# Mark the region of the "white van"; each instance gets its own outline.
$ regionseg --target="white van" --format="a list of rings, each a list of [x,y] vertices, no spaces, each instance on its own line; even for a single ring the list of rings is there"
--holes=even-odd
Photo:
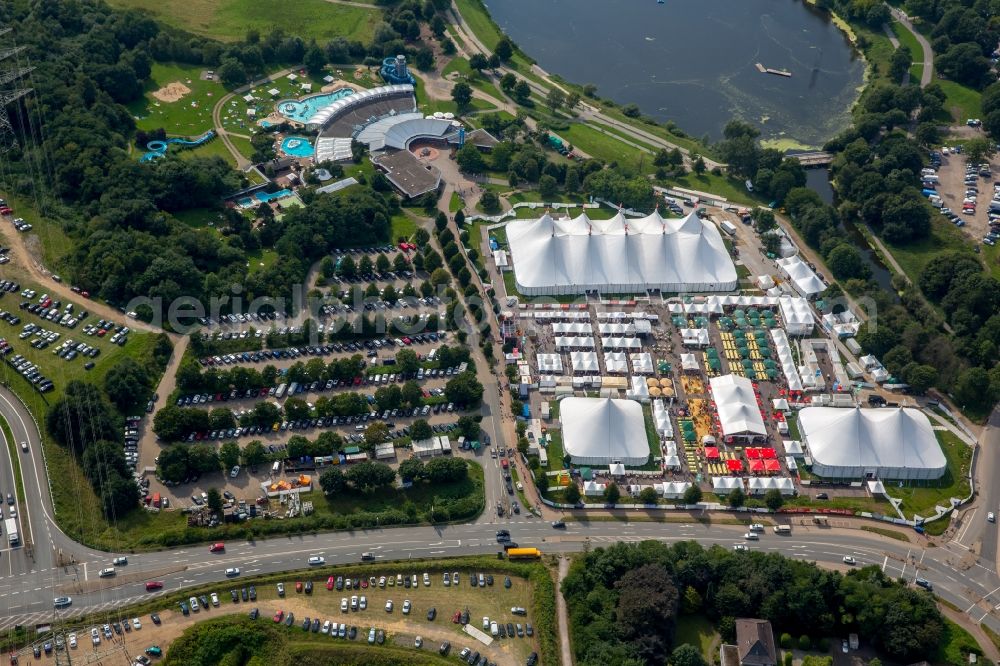
[[[734,225],[728,221],[724,221],[720,222],[720,228],[726,233],[731,236],[736,236],[736,229]]]
[[[279,461],[275,461],[272,466],[272,475],[276,475],[276,474],[280,473],[281,466],[281,462]]]

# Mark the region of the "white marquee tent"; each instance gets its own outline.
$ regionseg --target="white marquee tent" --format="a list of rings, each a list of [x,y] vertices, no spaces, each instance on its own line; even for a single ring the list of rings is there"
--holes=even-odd
[[[795,495],[794,483],[791,478],[785,477],[753,477],[748,480],[749,494],[760,495],[765,494],[768,490],[776,489],[780,491],[782,495]]]
[[[687,353],[680,355],[682,370],[687,371],[696,372],[700,370],[695,354]]]
[[[873,478],[907,480],[927,480],[940,478],[946,470],[947,462],[928,417],[918,410],[909,408],[882,408],[876,409],[817,407],[808,407],[799,413],[799,426],[802,437],[809,449],[813,460],[813,472],[821,477],[844,479]]]
[[[585,398],[569,397],[560,402],[560,416],[565,450],[570,456],[574,465],[607,465],[618,462],[628,466],[642,466],[649,460],[649,450],[641,404],[635,401],[606,398]]]
[[[743,490],[744,488],[742,479],[738,477],[721,476],[712,478],[713,486],[713,492],[720,495],[727,495],[733,490],[738,489]]]
[[[552,324],[553,334],[557,336],[565,335],[572,336],[588,336],[592,335],[592,328],[590,323],[584,322],[556,322]]]
[[[780,364],[788,385],[788,389],[794,391],[802,391],[804,387],[796,366],[794,357],[792,354],[790,344],[784,331],[779,328],[770,330],[772,339],[775,344],[775,350]]]
[[[816,274],[797,254],[787,258],[780,258],[775,261],[780,269],[791,281],[798,292],[804,296],[808,296],[820,293],[826,289],[826,285]]]
[[[597,352],[589,352],[577,351],[571,353],[571,363],[574,374],[594,374],[599,372],[599,362]]]
[[[671,439],[673,435],[672,423],[670,419],[669,413],[662,399],[657,398],[652,401],[652,413],[654,421],[654,425],[659,436],[663,439]]]
[[[779,306],[781,314],[787,333],[791,335],[809,335],[814,328],[815,320],[808,302],[805,298],[784,296],[779,298]]]
[[[682,329],[682,342],[685,346],[702,347],[707,347],[710,343],[709,331],[706,329]]]
[[[506,228],[512,254],[518,290],[527,295],[576,294],[591,290],[622,293],[636,293],[654,289],[671,292],[712,291],[731,291],[737,287],[736,269],[716,226],[702,220],[693,211],[684,218],[664,218],[657,212],[640,219],[628,219],[620,213],[610,220],[591,220],[584,213],[573,219],[554,219],[546,213],[540,219],[512,221]]]
[[[601,337],[601,343],[604,348],[619,349],[641,349],[641,341],[635,337]]]
[[[591,349],[595,347],[595,341],[593,337],[575,336],[561,336],[555,337],[554,342],[556,349]]]
[[[630,386],[627,392],[627,397],[633,400],[637,400],[641,402],[648,402],[650,397],[649,390],[644,378],[640,376],[630,376]]]
[[[710,386],[716,406],[723,435],[727,437],[744,437],[752,439],[766,435],[766,429],[756,399],[751,380],[731,374],[710,379]]]
[[[657,493],[667,499],[681,499],[691,484],[690,482],[675,482],[669,482],[654,484]]]
[[[563,371],[563,367],[561,355],[557,354],[545,354],[541,353],[536,355],[536,360],[539,373],[550,374],[561,374]]]
[[[628,367],[627,360],[627,356],[625,352],[604,352],[604,359],[606,372],[610,374],[623,374],[627,373]]]
[[[634,353],[630,355],[633,373],[640,375],[648,375],[653,373],[653,363],[651,354],[644,352],[642,353]]]

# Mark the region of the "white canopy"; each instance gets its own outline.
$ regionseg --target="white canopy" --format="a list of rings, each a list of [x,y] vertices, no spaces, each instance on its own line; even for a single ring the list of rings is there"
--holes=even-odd
[[[536,220],[514,220],[506,227],[513,258],[518,290],[527,295],[560,294],[575,294],[590,290],[636,294],[651,289],[673,292],[709,291],[732,291],[737,285],[736,269],[714,224],[703,222],[693,211],[684,218],[664,218],[657,212],[640,219],[628,219],[620,213],[610,220],[591,220],[584,214],[572,219],[555,220],[547,214]]]
[[[576,351],[570,353],[572,366],[574,374],[594,374],[599,372],[599,362],[597,352],[590,352]]]
[[[710,378],[710,384],[723,434],[727,436],[762,436],[767,433],[750,379],[734,375]]]
[[[627,356],[625,352],[604,352],[604,358],[606,371],[610,374],[624,374],[628,371]]]
[[[713,490],[716,494],[727,495],[733,490],[738,488],[743,490],[743,481],[738,477],[721,476],[719,477],[713,477]]]
[[[796,391],[801,391],[804,389],[802,380],[796,367],[794,356],[792,354],[790,344],[784,331],[779,328],[769,330],[775,345],[775,350],[784,375],[785,375],[789,390]]]
[[[602,346],[606,348],[619,349],[637,349],[641,348],[641,342],[638,338],[632,337],[627,338],[621,337],[602,337],[601,342]]]
[[[630,377],[630,387],[627,393],[627,397],[630,399],[646,402],[650,396],[648,387],[643,377],[634,375]]]
[[[808,296],[820,293],[825,290],[826,286],[815,273],[799,256],[795,255],[787,258],[780,258],[775,261],[782,271],[791,281],[798,292],[804,296]]]
[[[593,481],[586,481],[584,484],[584,494],[587,496],[599,496],[603,494],[607,485]]]
[[[782,495],[795,495],[794,481],[787,477],[752,477],[748,480],[749,490],[750,494],[758,495],[763,494],[770,490],[775,489],[779,490]]]
[[[686,346],[691,346],[704,347],[710,344],[709,330],[705,329],[682,329],[682,343]]]
[[[593,331],[591,324],[588,322],[556,322],[552,324],[553,334],[558,336],[562,335],[575,336],[585,335],[586,336],[592,335]]]
[[[645,352],[641,353],[634,353],[629,356],[632,364],[632,370],[634,374],[644,375],[653,374],[653,363],[651,354]]]
[[[539,373],[552,374],[562,374],[563,368],[561,355],[557,354],[540,354],[536,354],[536,362]]]
[[[804,451],[801,443],[797,440],[781,440],[786,453],[787,454],[800,457],[804,455]]]
[[[813,314],[808,302],[805,298],[784,296],[779,298],[779,306],[786,331],[791,335],[807,335],[812,332],[815,322]]]
[[[609,322],[599,324],[599,332],[601,336],[634,336],[636,332],[636,327],[634,323]]]
[[[882,408],[876,409],[817,407],[808,407],[799,413],[799,428],[813,458],[813,472],[822,477],[846,479],[869,478],[912,480],[938,479],[946,472],[947,462],[928,418],[919,410],[907,408]]]
[[[612,463],[609,468],[609,474],[612,476],[625,476],[625,466],[620,463]]]
[[[562,424],[564,447],[575,465],[608,465],[616,461],[628,466],[642,466],[648,461],[650,452],[646,436],[642,407],[636,401],[605,398],[586,398],[568,397],[560,402],[560,420]]]
[[[593,337],[575,336],[557,336],[554,341],[556,349],[591,349],[595,347],[595,341]]]
[[[665,498],[680,499],[691,485],[691,482],[680,482],[674,481],[664,483],[654,484],[657,493]]]
[[[669,439],[673,437],[673,431],[672,424],[669,413],[662,399],[657,398],[652,401],[652,413],[655,427],[658,434],[662,439]],[[668,445],[668,453],[669,451],[669,443]]]
[[[680,355],[682,370],[687,371],[692,371],[696,372],[700,370],[695,354],[686,353]]]

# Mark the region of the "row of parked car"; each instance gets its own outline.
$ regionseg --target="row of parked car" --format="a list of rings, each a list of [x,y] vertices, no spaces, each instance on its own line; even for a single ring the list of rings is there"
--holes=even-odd
[[[19,354],[17,354],[6,359],[7,364],[21,375],[40,393],[46,393],[54,390],[54,383],[42,374],[38,367],[33,363]],[[15,351],[6,340],[0,338],[0,354],[7,356]]]

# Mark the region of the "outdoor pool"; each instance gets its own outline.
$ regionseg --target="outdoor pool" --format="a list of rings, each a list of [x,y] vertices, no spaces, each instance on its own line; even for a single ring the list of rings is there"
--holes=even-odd
[[[337,101],[354,93],[350,88],[344,88],[328,93],[317,94],[296,100],[287,99],[278,102],[276,106],[279,113],[289,120],[305,124],[316,112]]]
[[[255,205],[259,202],[264,203],[294,195],[290,189],[286,188],[273,193],[259,192],[255,193],[252,197],[246,197],[238,200],[237,204],[243,207],[249,207]]]
[[[297,136],[290,136],[283,139],[280,148],[283,153],[289,156],[304,158],[313,156],[313,147],[309,140],[305,137]]]

